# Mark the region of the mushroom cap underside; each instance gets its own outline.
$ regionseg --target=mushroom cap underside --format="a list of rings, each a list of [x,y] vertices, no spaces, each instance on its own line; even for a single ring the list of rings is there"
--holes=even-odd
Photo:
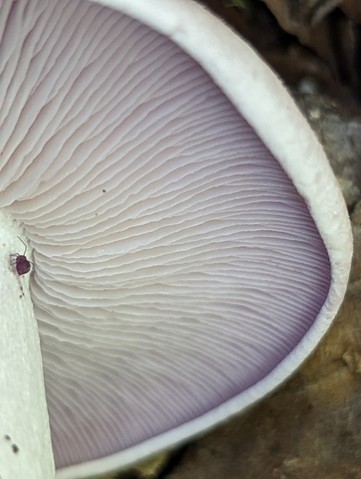
[[[1,137],[5,139],[0,160],[0,205],[21,221],[34,249],[34,271],[31,282],[32,298],[40,330],[48,404],[56,465],[60,470],[114,456],[114,466],[145,444],[169,435],[169,442],[184,438],[258,399],[295,369],[325,331],[341,299],[349,258],[344,258],[342,280],[338,278],[328,243],[332,241],[315,222],[314,203],[304,196],[260,136],[200,64],[167,37],[124,13],[86,1],[5,0],[0,7]],[[326,173],[312,189],[323,188],[330,175],[321,150],[307,129],[307,136]],[[332,183],[327,197],[336,196],[343,230],[344,207]],[[183,7],[207,16],[211,15],[190,3]],[[334,241],[349,241],[347,231]],[[337,288],[336,300],[330,301],[330,290]],[[77,477],[77,469],[62,477]],[[182,7],[183,2],[174,1],[173,6]],[[283,143],[281,130],[277,142]]]

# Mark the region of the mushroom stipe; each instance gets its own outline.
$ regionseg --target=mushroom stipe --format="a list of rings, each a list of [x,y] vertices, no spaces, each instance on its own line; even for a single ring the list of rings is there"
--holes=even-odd
[[[14,253],[9,256],[12,257],[16,257],[14,261],[10,264],[15,266],[18,275],[20,276],[28,273],[31,269],[32,262],[28,260],[26,256],[27,246],[24,242],[20,237],[17,238],[24,244],[25,248],[24,252],[21,256],[19,253]]]

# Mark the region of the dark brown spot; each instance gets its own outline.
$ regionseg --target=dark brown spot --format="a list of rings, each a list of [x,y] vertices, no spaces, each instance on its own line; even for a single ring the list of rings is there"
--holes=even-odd
[[[15,454],[17,454],[19,452],[19,448],[16,444],[12,444],[12,449]]]

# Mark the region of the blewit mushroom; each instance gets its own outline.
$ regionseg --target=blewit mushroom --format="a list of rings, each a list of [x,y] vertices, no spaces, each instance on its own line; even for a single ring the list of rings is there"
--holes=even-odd
[[[59,479],[79,478],[116,469],[200,433],[263,397],[292,373],[313,350],[329,326],[343,299],[350,267],[351,237],[347,212],[338,186],[319,143],[279,80],[247,44],[210,13],[190,0],[129,0],[90,2],[83,0],[4,0],[0,7],[0,83],[2,153],[0,159],[0,205],[21,225],[34,250],[34,270],[30,284],[31,297],[39,329],[54,455]]]

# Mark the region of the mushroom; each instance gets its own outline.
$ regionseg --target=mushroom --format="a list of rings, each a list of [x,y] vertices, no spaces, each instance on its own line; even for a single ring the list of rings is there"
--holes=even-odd
[[[0,204],[7,220],[0,223],[5,246],[2,261],[6,265],[19,235],[33,248],[34,269],[23,306],[23,322],[32,321],[30,295],[38,325],[54,456],[58,479],[84,478],[126,466],[146,456],[186,440],[253,404],[280,384],[304,361],[326,332],[343,299],[350,267],[351,237],[347,212],[339,188],[319,143],[278,78],[243,40],[196,2],[180,0],[115,0],[96,3],[83,0],[3,0],[0,7],[1,136],[3,145],[0,160]],[[8,270],[0,293],[12,309],[21,302],[13,285],[29,279]],[[47,436],[45,405],[35,421],[43,421],[42,436]],[[30,357],[41,371],[40,358],[30,351]],[[1,390],[11,378],[4,373]],[[39,384],[31,393],[41,395]]]

